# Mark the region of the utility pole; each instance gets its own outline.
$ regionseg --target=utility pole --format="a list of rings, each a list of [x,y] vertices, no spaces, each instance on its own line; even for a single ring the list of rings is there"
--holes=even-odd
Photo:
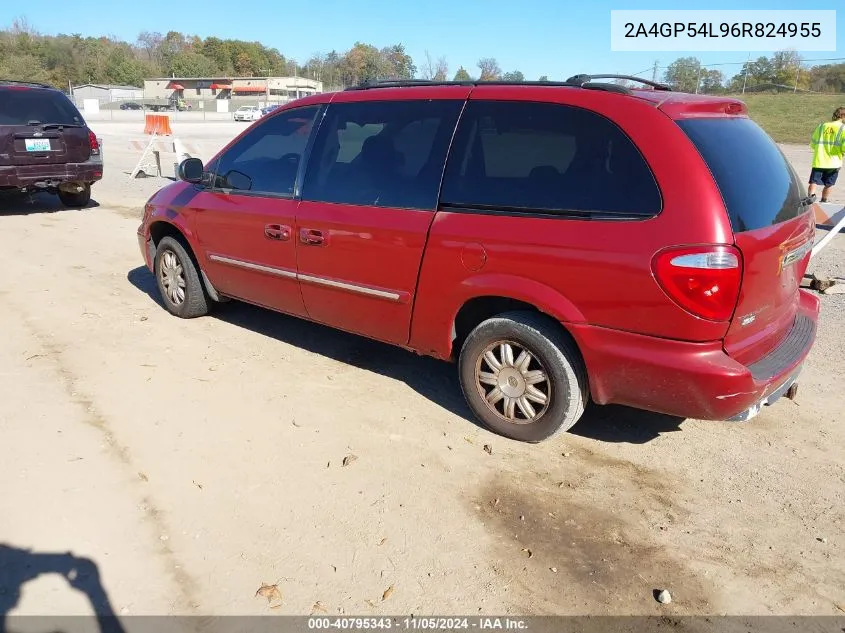
[[[257,69],[261,72],[267,72],[267,78],[265,81],[265,98],[266,100],[265,107],[269,106],[270,95],[269,80],[269,74],[272,69]]]
[[[750,59],[751,53],[748,54],[748,59],[745,66],[745,71],[744,76],[742,93],[744,94],[746,90],[747,80],[749,67],[750,65]]]
[[[698,64],[697,81],[695,92],[695,95],[699,93],[700,80],[701,76],[701,64],[699,60]]]
[[[795,84],[793,92],[797,92],[797,86],[800,74],[801,64],[800,58],[798,61],[796,73]]]
[[[659,60],[655,60],[653,68],[652,81],[655,82],[657,81],[657,76],[659,64]]]

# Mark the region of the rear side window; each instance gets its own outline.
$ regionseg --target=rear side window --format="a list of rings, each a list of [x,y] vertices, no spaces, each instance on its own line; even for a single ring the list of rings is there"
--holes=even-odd
[[[20,88],[0,88],[0,125],[15,126],[33,123],[46,124],[51,123],[78,126],[84,124],[82,117],[76,108],[64,94],[56,91],[42,89]]]
[[[413,209],[435,209],[446,156],[463,101],[444,100],[421,101],[377,101],[331,104],[317,134],[303,185],[302,200],[322,202]]]
[[[737,233],[756,230],[786,221],[799,215],[804,211],[802,201],[805,191],[796,173],[778,146],[755,122],[746,118],[701,118],[679,121],[678,124],[695,145],[707,164],[719,188],[728,212],[733,231]]]
[[[651,217],[661,209],[661,196],[650,168],[634,144],[617,125],[600,115],[585,109],[566,105],[526,102],[470,101],[461,119],[445,173],[441,201],[444,206],[561,214],[603,214],[630,217]]]

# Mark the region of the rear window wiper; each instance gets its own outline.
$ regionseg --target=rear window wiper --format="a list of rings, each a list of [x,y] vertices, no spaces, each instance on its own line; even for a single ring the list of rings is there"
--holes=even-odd
[[[28,121],[27,125],[40,127],[43,129],[52,129],[56,128],[61,129],[65,127],[73,128],[77,128],[82,127],[81,125],[72,123],[43,123],[43,124],[39,121],[34,121]]]

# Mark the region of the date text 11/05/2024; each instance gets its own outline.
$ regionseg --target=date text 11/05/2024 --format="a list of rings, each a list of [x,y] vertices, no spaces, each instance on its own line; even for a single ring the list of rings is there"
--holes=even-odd
[[[681,37],[725,38],[730,37],[783,38],[790,37],[813,38],[820,38],[822,34],[821,23],[816,22],[792,23],[758,23],[742,22],[728,23],[692,22],[686,23],[680,22],[650,23],[652,24],[627,22],[625,26],[625,38],[644,38],[653,37],[658,38]]]
[[[308,619],[308,629],[315,630],[372,630],[383,629],[444,631],[459,630],[500,630],[525,631],[528,627],[527,622],[518,618],[500,617],[451,617],[447,618],[429,617],[405,617],[401,618],[383,617],[358,618],[354,617],[314,617]]]

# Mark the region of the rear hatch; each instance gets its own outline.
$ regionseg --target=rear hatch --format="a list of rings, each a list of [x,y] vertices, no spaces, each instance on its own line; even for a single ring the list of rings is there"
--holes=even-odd
[[[22,86],[1,86],[0,91],[0,166],[27,166],[43,164],[57,164],[85,162],[90,156],[90,145],[88,129],[80,113],[69,99],[59,91],[43,88],[33,88]]]
[[[734,234],[735,244],[742,256],[743,277],[736,309],[724,342],[725,351],[744,365],[752,364],[770,352],[787,336],[795,320],[799,299],[799,286],[807,267],[815,235],[815,221],[802,182],[778,146],[755,122],[745,117],[720,117],[679,120],[678,124],[693,142],[708,165],[725,203]]]

